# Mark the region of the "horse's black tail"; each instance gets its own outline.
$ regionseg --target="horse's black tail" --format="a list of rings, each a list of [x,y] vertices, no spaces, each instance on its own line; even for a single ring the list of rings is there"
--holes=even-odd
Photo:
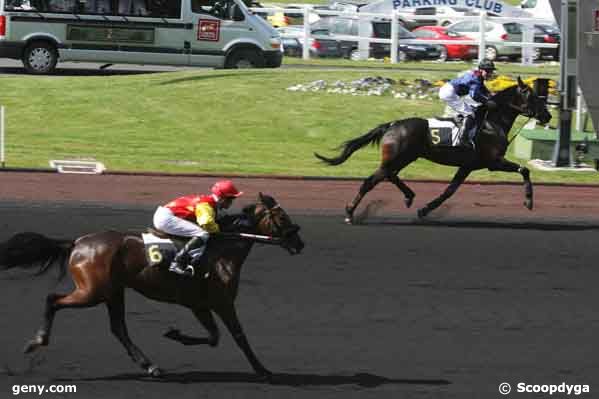
[[[52,239],[37,233],[29,232],[23,232],[15,235],[8,240],[0,244],[0,270],[5,270],[18,267],[28,269],[39,264],[39,268],[34,275],[40,275],[49,270],[51,266],[58,266],[60,270],[59,279],[65,275],[68,259],[75,241]]]
[[[378,126],[362,136],[344,142],[339,148],[343,150],[339,156],[332,158],[328,158],[314,152],[314,154],[317,158],[330,165],[338,165],[344,162],[356,151],[369,144],[379,144],[383,136],[386,132],[395,122],[389,122]]]

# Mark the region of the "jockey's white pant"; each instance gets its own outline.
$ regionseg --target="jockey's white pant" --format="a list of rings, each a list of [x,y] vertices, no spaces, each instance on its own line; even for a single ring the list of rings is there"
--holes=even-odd
[[[465,100],[470,97],[468,95],[461,97],[456,94],[455,89],[452,84],[447,83],[441,87],[439,91],[439,98],[445,102],[446,102],[449,107],[459,114],[466,116],[469,115],[474,115],[475,109],[475,105],[468,102]]]
[[[187,237],[201,237],[206,243],[209,237],[209,233],[196,224],[187,220],[175,216],[169,208],[163,207],[162,206],[157,208],[154,214],[153,221],[154,227],[169,234]]]

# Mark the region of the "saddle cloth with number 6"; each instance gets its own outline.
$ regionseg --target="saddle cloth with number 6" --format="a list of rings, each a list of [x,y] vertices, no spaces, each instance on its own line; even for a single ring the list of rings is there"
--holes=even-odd
[[[149,233],[142,233],[142,237],[144,244],[144,251],[147,261],[150,266],[161,267],[170,265],[178,250],[172,240],[166,238],[162,238]]]

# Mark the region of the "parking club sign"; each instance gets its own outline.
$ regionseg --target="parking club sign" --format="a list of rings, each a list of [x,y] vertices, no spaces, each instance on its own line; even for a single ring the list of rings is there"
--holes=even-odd
[[[399,10],[409,8],[415,8],[441,6],[463,7],[483,11],[501,16],[514,16],[513,13],[515,7],[505,4],[501,1],[497,0],[392,0],[393,8]]]

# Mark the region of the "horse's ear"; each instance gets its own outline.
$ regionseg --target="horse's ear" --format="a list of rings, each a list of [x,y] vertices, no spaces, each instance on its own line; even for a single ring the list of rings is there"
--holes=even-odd
[[[527,87],[526,83],[523,82],[520,76],[519,75],[517,79],[519,88],[523,90],[527,88]]]
[[[259,191],[258,195],[259,201],[262,203],[264,203],[264,197],[261,191],[260,193]]]

